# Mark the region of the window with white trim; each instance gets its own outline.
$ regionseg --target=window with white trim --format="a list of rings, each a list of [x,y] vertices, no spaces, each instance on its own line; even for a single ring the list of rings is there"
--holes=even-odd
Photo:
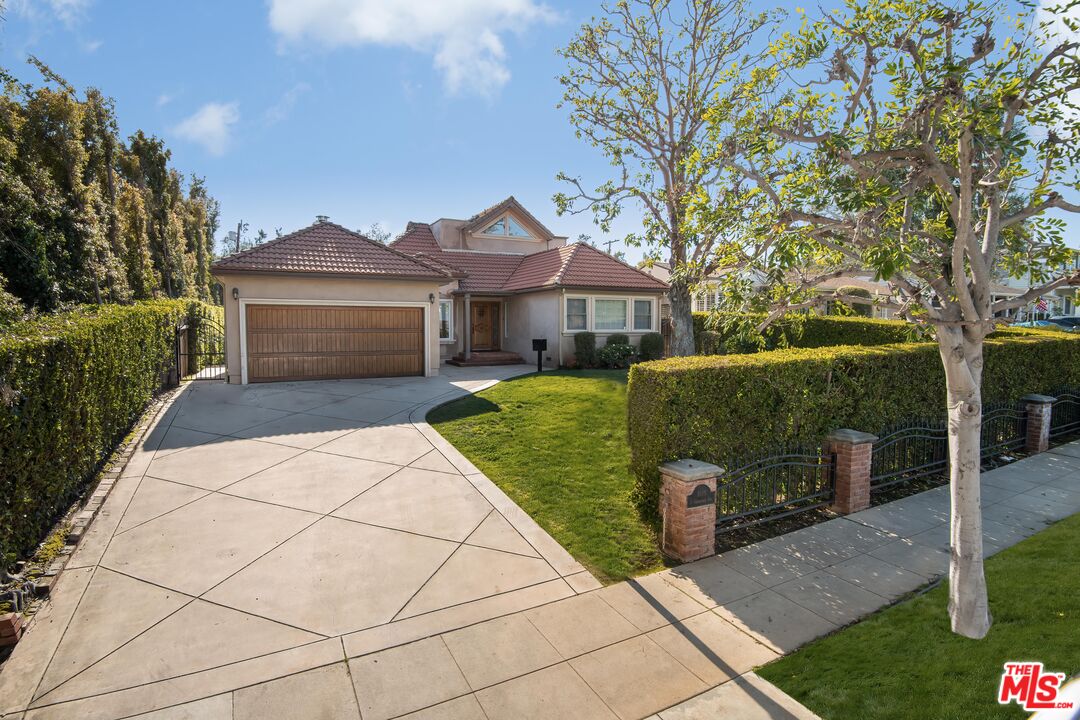
[[[628,329],[627,319],[627,301],[623,299],[606,299],[596,298],[594,302],[594,329],[598,331],[624,331]]]
[[[587,308],[588,302],[587,298],[580,297],[576,298],[567,297],[565,305],[566,314],[565,323],[567,331],[579,331],[586,330],[588,326]]]
[[[646,299],[635,299],[633,302],[634,311],[633,320],[633,330],[649,331],[653,329],[653,304],[652,300]]]
[[[439,301],[439,317],[440,321],[439,332],[439,336],[441,340],[446,340],[453,339],[453,303],[452,299],[444,299]]]

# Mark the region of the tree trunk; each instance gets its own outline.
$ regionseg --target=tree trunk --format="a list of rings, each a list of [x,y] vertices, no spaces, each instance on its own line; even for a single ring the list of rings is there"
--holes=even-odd
[[[991,624],[983,562],[983,540],[980,492],[981,438],[981,380],[983,360],[983,338],[979,331],[939,327],[937,334],[946,377],[948,405],[951,511],[950,528],[949,613],[953,632],[975,640],[986,636]]]
[[[689,356],[695,354],[695,344],[692,311],[692,299],[689,288],[684,280],[674,279],[670,282],[669,297],[671,312],[672,337],[670,350],[672,356]]]

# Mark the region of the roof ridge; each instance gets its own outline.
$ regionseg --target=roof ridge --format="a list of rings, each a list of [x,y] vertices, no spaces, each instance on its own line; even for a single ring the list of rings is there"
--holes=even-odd
[[[417,263],[429,269],[435,269],[439,272],[446,272],[438,268],[431,268],[428,264],[418,260],[413,256],[390,246],[388,243],[383,243],[368,237],[360,232],[354,231],[339,224],[328,221],[314,224],[316,225],[329,225],[337,228],[366,241],[371,244],[378,247],[389,251],[403,258],[405,258]]]
[[[565,274],[571,261],[577,253],[578,249],[582,243],[576,242],[570,245],[570,251],[563,260],[559,270],[556,274],[554,279],[555,285],[561,285]]]

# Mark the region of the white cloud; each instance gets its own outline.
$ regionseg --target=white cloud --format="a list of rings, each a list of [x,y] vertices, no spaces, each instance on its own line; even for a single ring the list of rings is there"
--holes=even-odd
[[[103,45],[103,41],[99,39],[94,40],[86,41],[82,43],[82,47],[85,52],[90,53],[94,53]]]
[[[282,95],[277,104],[270,107],[266,110],[265,118],[267,125],[274,125],[286,119],[299,100],[301,96],[310,90],[310,85],[304,82],[301,82],[294,85]]]
[[[192,115],[175,126],[173,132],[180,137],[200,145],[211,155],[220,156],[225,152],[231,140],[231,128],[241,119],[237,102],[224,103],[212,102],[204,105]]]
[[[156,101],[156,107],[161,108],[172,102],[173,98],[172,94],[165,93],[161,93],[158,97]]]
[[[405,47],[432,55],[435,67],[442,73],[446,89],[452,93],[471,93],[490,95],[504,85],[510,77],[502,35],[509,31],[523,33],[531,24],[554,21],[555,12],[536,0],[340,0],[270,0],[270,26],[287,42],[298,44],[306,39],[327,47],[373,45]]]
[[[37,20],[44,15],[49,14],[58,19],[71,29],[85,18],[86,12],[93,0],[15,0],[12,7],[15,12],[22,16]]]

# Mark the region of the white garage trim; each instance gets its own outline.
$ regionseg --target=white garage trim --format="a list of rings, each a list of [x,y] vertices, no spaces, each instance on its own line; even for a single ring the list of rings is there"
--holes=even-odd
[[[290,305],[333,306],[384,307],[418,307],[423,309],[424,345],[424,377],[431,377],[430,356],[430,337],[431,333],[430,322],[430,302],[396,302],[353,300],[291,299],[267,298],[239,298],[241,384],[248,384],[248,365],[246,315],[246,305]]]

